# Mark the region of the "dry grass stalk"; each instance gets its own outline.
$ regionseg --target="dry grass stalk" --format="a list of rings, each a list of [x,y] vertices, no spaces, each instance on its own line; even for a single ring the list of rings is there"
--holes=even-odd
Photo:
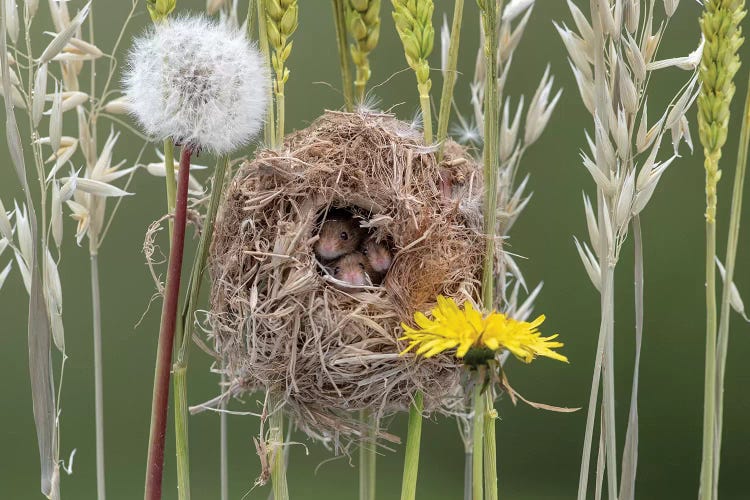
[[[380,417],[409,407],[414,392],[423,391],[428,411],[445,409],[445,398],[456,387],[460,367],[451,359],[418,360],[399,354],[403,347],[398,341],[401,321],[409,321],[415,310],[426,310],[439,292],[462,300],[477,296],[482,244],[480,203],[482,178],[477,166],[456,143],[449,143],[443,164],[436,163],[434,149],[425,147],[418,131],[386,114],[328,112],[311,126],[288,137],[281,151],[261,151],[254,161],[243,166],[231,184],[216,229],[209,265],[213,279],[211,320],[219,356],[225,361],[232,392],[266,388],[284,394],[285,410],[306,433],[321,440],[338,444],[341,437],[360,439],[363,428],[353,411],[369,408]],[[363,217],[377,236],[391,242],[396,251],[394,263],[382,287],[370,287],[358,292],[343,292],[330,286],[311,250],[321,214],[333,207],[347,207]],[[446,180],[453,194],[444,199]]]

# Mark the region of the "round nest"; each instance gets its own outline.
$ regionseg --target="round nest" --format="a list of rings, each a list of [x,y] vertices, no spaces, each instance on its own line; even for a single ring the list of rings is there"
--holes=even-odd
[[[244,163],[230,185],[216,223],[209,264],[213,280],[210,317],[217,353],[222,360],[234,394],[266,388],[281,395],[286,411],[306,434],[324,440],[360,437],[360,425],[353,410],[370,409],[379,417],[408,408],[416,391],[424,393],[425,411],[445,410],[449,395],[455,394],[461,366],[448,356],[426,359],[399,354],[405,347],[400,322],[411,322],[415,311],[430,310],[439,294],[463,300],[477,296],[484,245],[481,208],[481,169],[464,148],[449,140],[439,164],[434,147],[425,147],[420,131],[388,114],[327,112],[308,128],[289,135],[280,151],[261,150],[253,161]],[[326,214],[347,212],[369,236],[387,244],[394,258],[380,284],[351,288],[336,286],[324,262],[315,254],[315,243]]]

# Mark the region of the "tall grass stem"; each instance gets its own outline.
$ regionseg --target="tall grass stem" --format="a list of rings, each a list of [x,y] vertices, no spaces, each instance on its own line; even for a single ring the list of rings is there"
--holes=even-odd
[[[450,119],[450,113],[457,73],[457,65],[460,41],[460,35],[464,4],[464,0],[455,0],[448,55],[447,66],[444,70],[443,84],[441,94],[437,131],[437,141],[440,145],[439,148],[439,157],[442,157]]]
[[[377,419],[376,414],[369,410],[364,409],[360,411],[360,420],[366,433],[359,449],[359,496],[360,500],[375,500],[376,483],[377,437]]]
[[[706,258],[705,262],[706,282],[706,341],[705,364],[704,397],[703,446],[699,499],[704,500],[711,500],[713,488],[714,455],[716,430],[715,426],[716,396],[716,356],[717,322],[716,288],[715,279],[716,235],[716,226],[714,221],[706,220]]]
[[[104,500],[106,496],[105,480],[104,433],[103,402],[103,371],[101,317],[101,297],[99,276],[98,253],[91,253],[90,258],[91,289],[92,295],[92,316],[94,360],[95,404],[96,464],[97,486],[97,500]]]
[[[272,448],[271,465],[271,471],[272,489],[275,500],[289,500],[289,496],[286,473],[286,468],[284,448],[284,420],[282,406],[281,396],[270,392],[269,395],[269,406],[272,410],[270,417],[270,440]]]
[[[748,158],[748,146],[750,142],[750,79],[749,77],[738,148],[738,154],[733,187],[725,263],[726,269],[723,283],[718,334],[717,361],[718,359],[716,386],[716,413],[715,422],[716,432],[714,446],[713,499],[718,499],[720,455],[722,441],[724,385],[727,357],[731,307],[730,300],[732,283],[735,269],[742,209],[742,201],[745,176]]]
[[[346,111],[352,112],[354,103],[351,72],[349,62],[347,46],[347,35],[344,0],[332,0],[332,5],[334,13],[334,18],[339,59],[339,64],[342,80],[342,90],[344,98]]]

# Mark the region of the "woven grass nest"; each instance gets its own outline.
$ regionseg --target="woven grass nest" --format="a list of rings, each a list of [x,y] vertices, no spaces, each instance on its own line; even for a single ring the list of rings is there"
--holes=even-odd
[[[451,394],[456,395],[461,367],[449,356],[426,359],[398,355],[406,345],[398,340],[402,322],[411,322],[415,310],[428,311],[439,293],[462,300],[477,296],[484,245],[481,208],[482,187],[480,167],[464,148],[453,142],[446,143],[443,160],[438,164],[435,149],[424,145],[420,131],[388,114],[366,112],[348,113],[328,111],[308,128],[289,135],[280,150],[260,150],[254,160],[243,164],[230,185],[218,217],[210,257],[212,280],[210,320],[218,356],[223,360],[233,394],[267,388],[281,395],[285,411],[307,435],[326,441],[360,437],[361,426],[353,410],[369,409],[379,417],[408,408],[416,391],[423,391],[426,412],[446,410]],[[313,250],[321,224],[331,210],[348,212],[374,237],[388,244],[393,254],[393,263],[379,286],[337,290]]]

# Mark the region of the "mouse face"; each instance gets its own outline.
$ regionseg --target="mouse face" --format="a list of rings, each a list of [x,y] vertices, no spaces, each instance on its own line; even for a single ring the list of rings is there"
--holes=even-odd
[[[392,264],[393,257],[391,252],[387,245],[383,242],[377,242],[372,236],[363,243],[361,251],[366,257],[370,265],[374,271],[382,275],[388,271]]]
[[[371,285],[372,283],[370,276],[373,274],[365,256],[359,252],[353,252],[342,257],[337,260],[328,268],[333,277],[350,285],[359,286]]]
[[[321,227],[319,234],[319,238],[314,245],[314,250],[317,256],[324,260],[332,260],[352,252],[358,248],[363,238],[365,233],[356,220],[352,216],[344,217],[338,216],[337,218],[326,220]]]

